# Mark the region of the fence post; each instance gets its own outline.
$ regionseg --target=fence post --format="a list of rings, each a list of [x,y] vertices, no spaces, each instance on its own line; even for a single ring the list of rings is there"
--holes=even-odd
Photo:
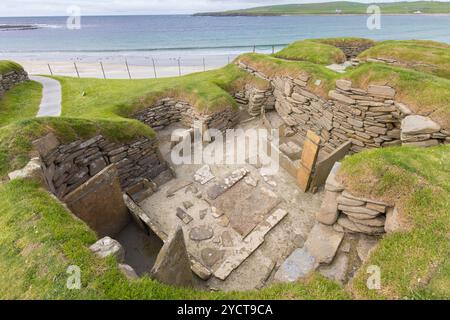
[[[179,76],[183,75],[181,73],[181,58],[178,58],[178,64],[179,72]]]
[[[275,52],[275,47],[276,46],[272,45],[272,54],[276,53]]]
[[[203,67],[204,73],[206,70],[205,58],[203,56]]]
[[[155,79],[157,78],[157,75],[155,61],[153,57],[152,60],[152,61],[154,73]]]
[[[102,70],[103,78],[106,79],[105,71],[103,65],[103,64],[100,60],[100,65]]]
[[[256,45],[254,45],[253,48],[253,53],[257,52],[256,51]]]
[[[76,62],[74,62],[74,66],[77,74],[77,77],[80,78],[80,75],[77,67]]]
[[[48,68],[50,72],[50,75],[53,76],[53,74],[50,64],[48,64]]]
[[[131,74],[129,68],[129,66],[126,58],[125,62],[127,70],[129,77],[129,79],[132,79]]]

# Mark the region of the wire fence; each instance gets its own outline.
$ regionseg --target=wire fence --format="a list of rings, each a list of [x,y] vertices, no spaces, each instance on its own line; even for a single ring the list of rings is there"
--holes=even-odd
[[[210,70],[219,68],[231,63],[239,54],[229,54],[231,55],[213,56],[200,56],[194,59],[192,57],[184,59],[182,57],[170,58],[139,57],[139,59],[130,58],[132,59],[124,58],[121,62],[117,57],[114,61],[101,59],[97,61],[83,61],[78,58],[65,61],[43,62],[39,60],[35,61],[28,61],[20,62],[30,74],[37,74],[57,76],[68,76],[82,78],[124,79],[158,78],[181,76],[196,72],[204,72]],[[274,45],[270,46],[255,46],[252,47],[252,52],[272,54],[276,52],[278,48]]]

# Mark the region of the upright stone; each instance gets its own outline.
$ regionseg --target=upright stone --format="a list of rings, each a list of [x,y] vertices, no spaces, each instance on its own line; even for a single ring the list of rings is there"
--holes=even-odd
[[[193,278],[191,270],[191,266],[185,243],[184,234],[182,228],[178,227],[176,231],[164,245],[159,253],[151,272],[151,276],[161,282],[170,285],[176,286],[191,287],[193,284]]]
[[[325,225],[320,223],[316,223],[308,237],[305,246],[308,251],[315,259],[317,263],[326,263],[328,264],[332,262],[341,243],[345,234],[336,231],[330,226]]]

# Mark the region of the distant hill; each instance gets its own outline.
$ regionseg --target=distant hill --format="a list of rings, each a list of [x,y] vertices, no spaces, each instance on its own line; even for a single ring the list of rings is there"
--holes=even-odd
[[[371,4],[342,1],[336,2],[317,3],[301,4],[294,4],[267,6],[238,10],[219,12],[196,13],[195,16],[268,16],[291,15],[320,14],[366,14],[367,7]],[[420,1],[414,2],[403,2],[381,3],[374,3],[381,8],[382,13],[387,14],[450,14],[450,2]]]

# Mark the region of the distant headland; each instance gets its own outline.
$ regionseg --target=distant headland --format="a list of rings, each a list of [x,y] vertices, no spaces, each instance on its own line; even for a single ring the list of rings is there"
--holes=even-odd
[[[364,14],[367,14],[367,8],[370,4],[365,3],[342,1],[337,2],[315,3],[278,5],[258,7],[246,9],[220,12],[209,12],[193,14],[196,16],[273,16],[296,15],[307,15],[311,14],[326,15]],[[382,14],[450,14],[450,2],[421,1],[411,2],[404,2],[378,3],[373,3],[381,8]]]

